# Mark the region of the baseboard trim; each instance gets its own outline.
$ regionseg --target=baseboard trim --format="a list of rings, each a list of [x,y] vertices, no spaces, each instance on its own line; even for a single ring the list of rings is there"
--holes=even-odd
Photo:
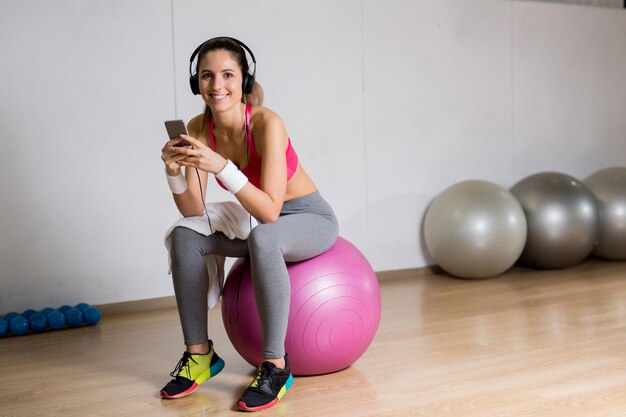
[[[104,304],[96,306],[100,309],[103,315],[111,315],[133,313],[176,307],[175,295],[162,297],[140,300],[135,300],[123,302]]]
[[[398,270],[380,271],[376,273],[379,282],[391,280],[417,278],[432,275],[440,274],[444,272],[439,266],[435,265],[430,265],[426,267],[402,269]]]
[[[174,296],[167,296],[157,298],[138,300],[97,305],[103,315],[107,316],[121,314],[135,313],[176,307],[176,301]],[[444,271],[438,266],[434,265],[424,267],[375,272],[379,282],[403,279],[414,279],[430,275],[440,274]]]

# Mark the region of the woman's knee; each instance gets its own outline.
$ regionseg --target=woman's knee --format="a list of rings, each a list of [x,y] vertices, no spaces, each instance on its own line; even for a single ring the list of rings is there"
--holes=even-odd
[[[258,253],[261,251],[270,251],[279,248],[279,237],[277,234],[276,228],[274,224],[260,224],[253,228],[248,238],[248,248],[251,253]]]
[[[183,245],[188,239],[190,235],[193,231],[185,227],[179,226],[174,228],[171,232],[170,236],[172,248],[178,247]]]
[[[197,254],[202,255],[201,245],[203,245],[202,238],[203,236],[196,232],[186,227],[179,226],[173,229],[171,233],[171,247],[170,252],[173,259],[183,256],[188,256],[191,254]]]

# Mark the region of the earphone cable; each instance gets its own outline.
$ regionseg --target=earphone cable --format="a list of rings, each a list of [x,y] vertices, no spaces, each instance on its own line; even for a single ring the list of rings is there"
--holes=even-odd
[[[214,232],[208,211],[206,207],[205,200],[204,191],[202,187],[201,179],[197,168],[194,168],[197,176],[200,192],[201,197],[201,201],[206,217],[208,221],[210,231],[213,236]],[[249,147],[248,143],[249,133],[249,121],[248,119],[247,108],[244,116],[246,136],[245,140],[246,146],[246,155],[248,163],[250,159],[249,154]],[[220,288],[220,295],[223,294],[223,283],[221,278],[220,273],[219,265],[214,254],[213,256],[216,264],[216,268],[218,275],[218,280]],[[252,227],[251,214],[249,214],[249,229],[251,233]]]
[[[250,162],[249,146],[248,142],[249,138],[249,126],[248,113],[247,104],[246,107],[244,116],[245,126],[246,136],[245,140],[246,146],[246,152],[247,164],[251,163]],[[249,231],[251,234],[252,228],[251,214],[249,212]],[[256,63],[255,65],[255,70],[256,68]]]
[[[211,234],[212,236],[214,232],[211,221],[206,207],[204,193],[201,182],[200,176],[197,168],[194,168],[196,173],[199,185],[201,197],[201,201],[204,209],[205,214],[207,218]],[[217,259],[215,255],[213,255],[213,259],[215,260],[217,273],[218,275],[217,277],[220,288],[220,295],[224,294],[223,293],[223,281],[220,272],[219,265]]]
[[[202,187],[200,176],[197,168],[194,168],[194,169],[196,173],[199,185],[201,197],[202,205],[208,221],[211,234],[215,233],[214,232],[213,230],[211,221],[206,208],[205,201],[204,193]]]

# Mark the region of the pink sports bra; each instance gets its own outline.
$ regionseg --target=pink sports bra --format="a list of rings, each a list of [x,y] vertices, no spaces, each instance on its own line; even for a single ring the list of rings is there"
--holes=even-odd
[[[261,156],[256,152],[250,129],[247,129],[247,139],[250,156],[247,166],[242,169],[241,170],[252,184],[258,188],[260,188],[261,178],[261,167],[262,163]],[[286,152],[287,172],[287,180],[289,181],[296,172],[298,164],[298,157],[291,144],[290,138],[288,140],[288,144]],[[215,141],[213,133],[214,125],[214,120],[211,118],[209,129],[210,146],[212,150],[215,150]],[[249,124],[251,113],[251,105],[246,105],[246,125],[249,126]],[[222,188],[227,189],[217,178],[215,179]]]

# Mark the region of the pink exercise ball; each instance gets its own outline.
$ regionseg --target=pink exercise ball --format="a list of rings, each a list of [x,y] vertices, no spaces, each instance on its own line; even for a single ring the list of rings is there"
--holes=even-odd
[[[292,373],[296,375],[317,375],[338,371],[351,365],[364,353],[375,336],[381,316],[381,299],[377,278],[368,261],[355,246],[340,236],[334,245],[326,252],[309,260],[287,264],[291,282],[291,300],[285,348],[288,354]],[[248,362],[256,368],[262,360],[262,332],[253,292],[249,259],[240,258],[234,263],[227,277],[222,298],[222,317],[227,334],[238,353]]]

